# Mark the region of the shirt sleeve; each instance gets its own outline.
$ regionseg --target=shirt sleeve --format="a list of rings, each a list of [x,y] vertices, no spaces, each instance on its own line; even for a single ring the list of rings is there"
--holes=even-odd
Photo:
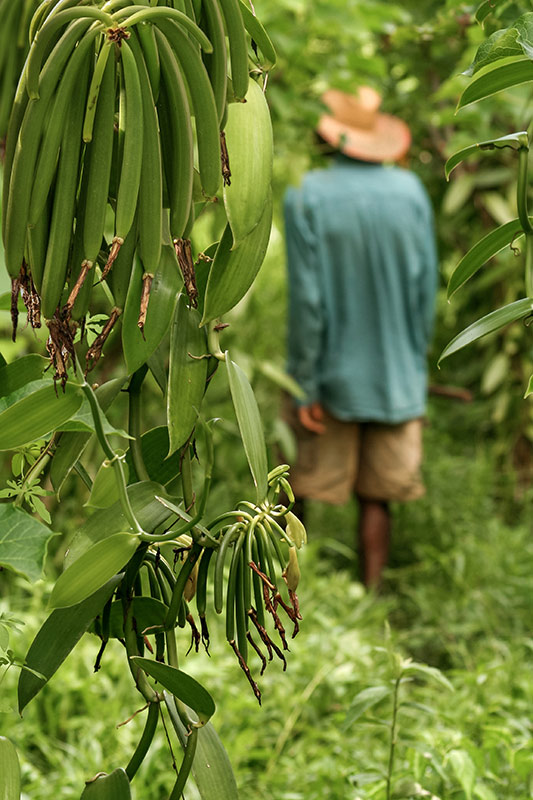
[[[317,265],[318,255],[318,238],[313,226],[310,210],[304,208],[303,195],[301,190],[290,188],[286,194],[284,207],[289,294],[288,335],[288,371],[305,393],[305,398],[297,401],[300,405],[306,405],[319,400],[319,375],[318,370],[323,324],[321,297]]]

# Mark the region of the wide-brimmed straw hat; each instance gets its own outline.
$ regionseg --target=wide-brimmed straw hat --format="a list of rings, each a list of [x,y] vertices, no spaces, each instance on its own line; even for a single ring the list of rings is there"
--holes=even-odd
[[[323,139],[349,157],[375,162],[396,161],[402,158],[408,150],[411,142],[411,135],[408,125],[398,118],[387,114],[379,113],[381,98],[377,91],[369,87],[360,87],[356,96],[334,89],[326,90],[321,99],[332,113],[324,114],[320,119],[316,130]]]

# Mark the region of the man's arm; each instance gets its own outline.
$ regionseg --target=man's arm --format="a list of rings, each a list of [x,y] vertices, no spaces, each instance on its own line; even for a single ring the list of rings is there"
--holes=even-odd
[[[320,351],[323,325],[322,307],[317,267],[318,249],[317,237],[308,211],[304,207],[302,190],[290,188],[287,193],[284,205],[289,291],[288,336],[288,372],[297,382],[305,393],[305,398],[297,403],[302,406],[311,406],[319,401],[319,378],[317,365]]]

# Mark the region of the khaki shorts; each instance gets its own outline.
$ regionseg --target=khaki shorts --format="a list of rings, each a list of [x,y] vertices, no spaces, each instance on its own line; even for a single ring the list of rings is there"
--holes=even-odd
[[[395,425],[370,422],[357,423],[340,421],[325,412],[326,433],[316,434],[304,428],[299,422],[296,408],[289,398],[285,398],[282,415],[296,436],[298,451],[297,462],[291,466],[290,481],[296,497],[313,499],[333,504],[346,503],[354,493],[361,497],[376,500],[403,502],[420,498],[425,492],[420,473],[422,457],[422,438],[423,420],[419,418]]]

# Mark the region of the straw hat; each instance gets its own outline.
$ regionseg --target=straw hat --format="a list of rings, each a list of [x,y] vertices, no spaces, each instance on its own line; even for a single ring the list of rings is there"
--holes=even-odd
[[[347,156],[373,162],[396,161],[406,154],[411,142],[410,130],[405,122],[393,116],[380,113],[381,97],[375,90],[369,87],[360,87],[356,96],[331,88],[323,94],[321,98],[332,114],[324,114],[319,120],[317,131],[320,136]]]

